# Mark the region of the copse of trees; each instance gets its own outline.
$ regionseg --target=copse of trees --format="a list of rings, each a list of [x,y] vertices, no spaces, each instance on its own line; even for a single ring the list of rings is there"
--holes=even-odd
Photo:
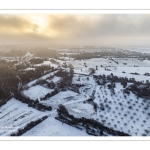
[[[11,97],[12,96],[10,92],[0,87],[0,107],[7,103],[7,102]]]
[[[67,110],[64,105],[60,104],[58,107],[60,108],[57,110],[59,116],[65,115],[66,116],[70,115],[69,114]]]
[[[43,59],[39,58],[34,58],[29,61],[33,64],[38,64],[43,63]]]
[[[103,85],[108,82],[110,82],[114,84],[114,85],[115,88],[115,82],[120,82],[121,84],[122,86],[123,84],[123,88],[126,88],[127,86],[128,81],[129,83],[138,84],[143,84],[143,81],[136,81],[135,78],[129,78],[129,79],[126,77],[119,77],[115,76],[111,73],[112,74],[105,76],[107,75],[102,74],[104,75],[95,75],[93,76],[96,80],[99,85]],[[109,90],[110,88],[114,86],[112,85],[113,84],[109,84],[108,86]],[[148,80],[147,83],[149,83]],[[100,83],[101,82],[103,83]]]
[[[66,70],[60,69],[55,75],[62,78],[62,80],[58,85],[58,87],[63,89],[64,87],[68,86],[68,87],[72,85],[72,80],[74,72],[73,68],[70,68],[68,73]]]
[[[48,73],[57,70],[52,68],[53,67],[47,66],[41,66],[36,68],[34,69],[36,70],[22,71],[18,72],[18,74],[21,79],[23,85],[27,84],[27,83],[40,77],[44,75],[46,71],[50,71],[46,73]]]
[[[125,80],[121,81],[121,85],[123,85],[124,89],[127,85],[127,81],[123,81]]]
[[[70,68],[69,72],[70,80],[71,82],[74,74],[74,69],[72,68]]]
[[[19,82],[17,77],[15,76],[5,76],[7,77],[0,78],[0,106],[4,105],[11,97],[12,93],[13,93],[13,89],[16,88],[18,88],[18,82]]]
[[[147,76],[150,76],[150,73],[146,73],[143,75]]]
[[[46,58],[48,57],[55,58],[55,57],[57,54],[56,50],[52,49],[48,49],[44,47],[35,47],[37,48],[32,48],[31,52],[34,54],[36,55],[34,56]]]
[[[89,75],[94,74],[95,73],[95,69],[93,68],[89,68],[89,73],[90,71]]]
[[[150,83],[143,84],[141,83],[137,83],[137,82],[133,84],[128,87],[127,90],[129,90],[136,94],[137,96],[141,97],[150,98]]]
[[[29,67],[29,64],[27,63],[20,63],[22,64],[18,64],[16,67],[16,71],[18,71],[22,69],[25,69]]]

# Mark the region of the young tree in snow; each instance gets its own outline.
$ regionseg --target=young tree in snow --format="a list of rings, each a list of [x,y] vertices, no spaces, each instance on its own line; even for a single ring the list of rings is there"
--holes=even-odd
[[[124,114],[125,118],[127,115],[128,114]]]
[[[124,126],[127,126],[127,123],[124,123]]]
[[[132,121],[133,117],[133,116],[130,117]]]

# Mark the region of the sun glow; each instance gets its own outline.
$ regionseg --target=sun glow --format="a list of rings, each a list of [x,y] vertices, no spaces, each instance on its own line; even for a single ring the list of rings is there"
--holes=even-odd
[[[34,26],[33,26],[32,30],[34,31],[32,32],[42,33],[45,29],[47,25],[46,20],[46,18],[44,16],[40,15],[30,15],[30,17],[28,17],[28,20],[30,20]]]
[[[49,26],[49,22],[48,19],[49,19],[47,15],[30,15],[30,17],[28,17],[34,26],[32,29],[32,32],[34,32],[38,34],[43,35],[50,37],[57,37],[58,35],[58,33]]]
[[[40,15],[41,16],[36,16],[38,15],[34,16],[34,14],[32,17],[31,15],[32,22],[36,24],[41,28],[45,28],[46,26],[46,21],[45,17]]]

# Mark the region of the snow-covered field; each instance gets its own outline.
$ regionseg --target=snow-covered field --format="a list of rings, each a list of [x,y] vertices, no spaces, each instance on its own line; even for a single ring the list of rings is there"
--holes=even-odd
[[[29,68],[31,67],[24,69],[24,71],[36,70],[34,69],[36,68]]]
[[[35,85],[37,86],[33,86],[28,89],[29,90],[25,90],[24,89],[23,94],[32,99],[35,100],[37,99],[40,100],[40,98],[44,97],[45,95],[52,92],[53,91],[55,91],[53,89],[49,89],[44,87],[40,85]]]
[[[74,115],[76,118],[80,118],[84,117],[90,119],[92,118],[92,114],[96,113],[95,112],[92,105],[87,103],[84,104],[83,102],[79,102],[71,105],[65,105],[70,114]]]
[[[76,75],[77,74],[75,74],[72,80],[72,84],[91,84],[89,85],[95,86],[95,82],[92,76]]]
[[[58,64],[54,63],[53,63],[50,61],[44,61],[44,62],[40,64],[37,64],[33,65],[37,67],[38,66],[50,66],[56,68],[58,67]]]
[[[140,60],[137,58],[113,58],[113,60],[118,61],[119,64],[115,63],[115,62],[108,58],[91,58],[93,59],[80,60],[76,60],[68,61],[65,63],[70,63],[74,65],[75,69],[81,69],[85,67],[85,65],[84,65],[85,63],[88,68],[91,67],[102,66],[100,65],[107,67],[105,66],[120,67],[133,67],[135,65],[141,67],[150,67],[150,63],[149,65],[148,60],[143,60],[145,61]],[[124,64],[125,63],[127,64]]]
[[[142,62],[149,63],[150,63],[150,60],[145,60]]]
[[[84,60],[78,61],[80,60],[67,61],[68,65],[69,63],[73,64],[74,68],[74,72],[76,73],[83,74],[89,74],[89,69],[92,68],[96,69],[96,65],[97,66],[97,70],[95,71],[95,75],[100,75],[106,74],[104,75],[109,75],[112,73],[115,75],[119,77],[122,77],[135,78],[135,80],[139,81],[143,81],[150,80],[150,78],[149,76],[145,76],[142,74],[149,73],[150,73],[150,61],[146,60],[142,61],[136,58],[112,58],[119,63],[120,64],[118,64],[113,61],[109,59],[99,58],[92,58],[94,59]],[[132,73],[139,73],[140,75],[129,74]],[[86,65],[88,67],[85,67],[85,63]]]
[[[32,81],[27,84],[27,86],[31,87],[33,85],[39,80],[44,80],[50,77],[55,75],[58,71],[53,71],[55,72],[52,72],[41,77]]]
[[[35,127],[28,131],[24,134],[22,135],[25,136],[32,136],[30,135],[35,136],[87,136],[89,135],[85,132],[70,126],[66,124],[62,123],[59,121],[51,117],[48,118],[41,123],[39,124]]]
[[[147,67],[149,66],[150,68],[150,64],[147,63],[147,62],[140,60],[137,58],[113,58],[113,60],[118,61],[119,64],[115,63],[115,62],[108,58],[91,58],[93,59],[79,60],[66,61],[66,63],[70,63],[74,65],[75,69],[79,69],[77,68],[81,69],[85,67],[85,65],[84,65],[85,63],[88,68],[91,67],[102,66],[100,65],[107,67],[105,66],[122,67],[130,67],[135,65],[141,67],[139,66],[144,67],[142,66]],[[126,65],[123,63],[127,63]]]
[[[101,75],[105,74],[106,75],[110,75],[112,72],[114,76],[123,77],[127,77],[128,79],[133,78],[137,81],[145,81],[146,83],[146,80],[150,80],[150,77],[149,76],[145,76],[142,74],[146,73],[150,73],[150,67],[139,67],[135,68],[131,67],[118,67],[117,69],[113,68],[108,68],[111,70],[109,71],[108,71],[103,68],[101,68],[95,71],[95,75]],[[136,73],[134,72],[141,74],[139,75],[129,74],[132,73]],[[125,73],[122,72],[124,71]]]
[[[47,114],[42,112],[41,112],[32,108],[27,106],[27,104],[24,104],[17,100],[13,98],[6,103],[6,104],[1,107],[0,108],[0,136],[5,136],[10,135],[18,131],[18,129],[23,129],[26,125],[32,121],[34,121],[41,118]]]
[[[52,82],[56,83],[62,80],[62,78],[60,77],[55,76],[51,79],[47,79],[46,81],[48,82]]]
[[[64,105],[68,103],[69,101],[69,103],[72,102],[73,103],[77,101],[79,96],[81,96],[79,94],[72,91],[68,91],[70,90],[66,91],[60,92],[59,93],[46,100],[40,102],[44,104],[44,105],[48,105],[49,107],[49,105],[53,107],[53,109],[58,108],[56,107],[60,104],[64,104]]]
[[[0,119],[1,117],[0,124],[0,136],[8,136],[12,134],[12,133],[16,133],[19,129],[23,129],[26,125],[32,121],[34,121],[43,117],[44,116],[49,116],[48,118],[37,125],[22,135],[23,136],[88,136],[88,134],[84,131],[77,129],[61,122],[55,119],[55,116],[57,116],[57,114],[56,110],[55,110],[51,112],[42,112],[27,106],[27,104],[22,103],[19,101],[13,98],[12,99],[8,101],[5,105],[0,108]]]

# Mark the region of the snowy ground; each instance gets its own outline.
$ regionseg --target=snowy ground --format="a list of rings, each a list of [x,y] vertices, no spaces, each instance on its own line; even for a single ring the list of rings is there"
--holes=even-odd
[[[81,96],[79,94],[72,91],[71,91],[67,90],[69,91],[60,92],[57,94],[46,100],[40,102],[43,103],[45,105],[52,106],[53,109],[58,108],[56,107],[60,104],[64,104],[64,105],[68,103],[69,102],[70,103],[74,102],[73,103],[77,101],[79,96]]]
[[[41,123],[39,124],[35,127],[28,131],[24,134],[22,135],[25,136],[32,136],[30,135],[35,136],[90,136],[84,131],[80,131],[82,130],[77,129],[66,124],[62,123],[59,121],[51,117],[48,118]]]
[[[128,79],[133,78],[137,81],[142,81],[146,82],[146,80],[150,80],[150,77],[148,76],[146,76],[142,75],[146,72],[150,73],[150,67],[139,67],[135,68],[131,67],[117,67],[117,69],[113,68],[108,68],[111,70],[109,71],[108,71],[103,68],[98,68],[100,69],[96,70],[95,75],[100,75],[101,73],[101,75],[105,74],[106,75],[110,75],[112,72],[114,76],[123,77],[127,77]],[[129,74],[132,73],[136,73],[134,72],[141,74],[139,75]],[[123,71],[125,72],[127,73],[123,73]]]
[[[57,83],[63,79],[60,77],[55,76],[51,79],[47,79],[46,81],[48,82],[52,82]]]
[[[28,89],[29,90],[25,90],[24,89],[23,94],[32,99],[35,100],[37,99],[40,100],[40,98],[44,97],[45,95],[52,92],[53,91],[55,91],[53,89],[49,89],[44,87],[40,85],[35,85],[37,86],[33,86]]]
[[[142,62],[150,63],[150,60],[145,60]]]
[[[96,66],[102,66],[100,65],[107,67],[105,66],[120,67],[134,67],[134,65],[141,67],[150,67],[150,64],[144,61],[142,61],[136,58],[113,58],[113,60],[118,61],[119,64],[116,63],[108,58],[94,58],[90,59],[82,60],[78,60],[66,61],[67,65],[68,64],[70,63],[74,65],[75,69],[81,69],[86,68],[85,65],[85,63],[88,68],[91,67],[96,68]],[[127,64],[124,64],[125,63]]]
[[[50,66],[56,68],[58,67],[58,64],[53,63],[50,61],[44,61],[44,62],[40,64],[37,64],[33,65],[37,67],[38,66]]]
[[[75,116],[73,117],[80,118],[84,117],[90,119],[92,118],[92,114],[96,113],[95,112],[92,105],[87,103],[84,104],[83,102],[79,102],[71,105],[67,105],[65,106],[69,112],[71,114]]]
[[[23,70],[26,71],[35,70],[35,68],[31,68],[29,67]]]

